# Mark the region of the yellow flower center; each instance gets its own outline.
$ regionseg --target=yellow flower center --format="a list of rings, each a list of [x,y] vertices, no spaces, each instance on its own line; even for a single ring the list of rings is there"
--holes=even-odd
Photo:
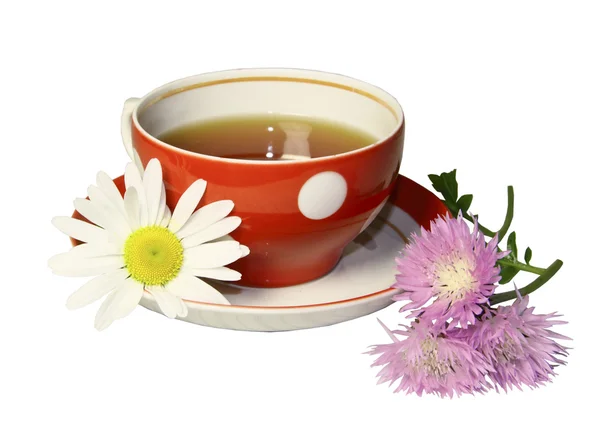
[[[137,229],[127,238],[124,248],[124,258],[127,269],[133,279],[146,285],[164,285],[176,278],[183,264],[183,248],[177,236],[166,228],[158,226],[150,226]]]
[[[471,291],[476,281],[472,273],[473,266],[471,262],[461,257],[457,257],[451,260],[436,264],[437,265],[435,274],[437,278],[436,287],[441,298],[450,300],[452,302],[463,299],[467,293]]]

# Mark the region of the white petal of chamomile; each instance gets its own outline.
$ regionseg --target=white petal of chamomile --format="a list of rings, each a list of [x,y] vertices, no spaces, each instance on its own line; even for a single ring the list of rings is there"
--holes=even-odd
[[[166,191],[163,183],[161,183],[161,191],[159,205],[158,216],[157,214],[156,224],[161,225],[161,227],[165,216],[165,214],[168,209],[166,205]],[[170,218],[170,211],[169,213],[169,220]]]
[[[97,243],[114,242],[116,236],[104,229],[80,220],[64,216],[61,216],[53,218],[52,223],[55,227],[68,236],[80,241],[88,243]]]
[[[171,212],[167,205],[165,208],[165,209],[162,221],[161,222],[159,225],[162,227],[168,228],[171,218]]]
[[[162,313],[169,318],[184,317],[188,315],[188,308],[183,302],[181,298],[171,293],[166,287],[158,286],[148,287],[147,289],[156,301]]]
[[[130,187],[135,187],[138,197],[140,216],[139,222],[141,227],[149,225],[147,202],[145,191],[142,178],[135,164],[131,163],[127,163],[125,170],[125,184],[126,190]]]
[[[235,216],[231,216],[225,218],[194,234],[182,239],[183,248],[190,248],[213,240],[227,235],[236,229],[241,223],[241,218]]]
[[[84,243],[71,248],[67,253],[71,254],[75,257],[84,258],[89,258],[114,255],[123,255],[123,248],[122,244],[114,242],[103,242],[101,243]]]
[[[161,195],[163,183],[162,169],[159,161],[154,158],[149,161],[143,176],[143,184],[147,202],[148,216],[148,225],[154,225],[162,219],[158,217],[160,207]]]
[[[219,267],[215,268],[186,268],[184,271],[196,277],[206,278],[225,281],[237,281],[241,279],[241,275],[239,272],[227,267]]]
[[[143,165],[141,161],[141,159],[136,149],[134,147],[133,150],[133,163],[138,171],[138,173],[142,174],[144,170]]]
[[[225,266],[243,257],[249,253],[249,249],[235,240],[231,241],[211,242],[194,247],[185,249],[184,268],[213,268]]]
[[[205,180],[197,180],[190,185],[180,198],[173,212],[169,225],[169,230],[175,233],[183,227],[193,213],[204,194],[207,184]]]
[[[100,188],[107,198],[111,204],[115,206],[122,215],[124,215],[123,197],[122,197],[120,192],[116,186],[112,178],[110,178],[105,172],[101,171],[97,173],[96,181],[98,188]]]
[[[131,186],[132,187],[127,188],[124,197],[124,205],[127,218],[132,230],[138,229],[140,226],[140,206],[138,193],[135,187]]]
[[[86,199],[78,198],[74,202],[74,207],[78,212],[92,223],[101,227],[108,231],[113,233],[119,237],[124,239],[131,233],[132,229],[130,225],[122,215],[112,213],[98,204]]]
[[[220,200],[204,206],[194,212],[190,218],[182,228],[177,233],[178,237],[184,238],[203,230],[224,218],[234,209],[234,203],[230,200]]]
[[[93,278],[86,283],[73,293],[68,299],[66,304],[67,308],[71,310],[78,309],[94,302],[100,299],[117,288],[121,287],[129,275],[125,269],[120,269]]]
[[[81,258],[70,253],[64,253],[53,256],[48,262],[49,266],[55,274],[68,277],[87,277],[105,274],[124,267],[124,257],[120,255],[103,256],[86,258]]]
[[[185,271],[183,271],[177,278],[165,286],[166,289],[174,295],[186,300],[195,302],[210,303],[229,305],[230,303],[219,291],[202,280]]]
[[[110,200],[102,189],[93,185],[90,185],[87,191],[89,199],[107,218],[113,221],[118,221],[126,227],[128,226],[125,215],[124,209],[124,205],[119,206],[115,205],[115,202]],[[121,198],[119,203],[123,204],[123,199]]]
[[[123,282],[123,285],[109,294],[100,307],[96,315],[95,322],[95,327],[99,330],[103,330],[112,324],[112,322],[125,317],[131,313],[137,306],[143,294],[143,285],[129,278]]]

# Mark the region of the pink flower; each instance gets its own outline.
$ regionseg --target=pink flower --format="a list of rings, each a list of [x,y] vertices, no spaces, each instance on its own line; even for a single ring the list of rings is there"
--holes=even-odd
[[[400,293],[394,296],[395,301],[409,301],[401,310],[414,310],[410,316],[435,321],[440,326],[449,321],[451,327],[460,324],[463,328],[469,323],[475,323],[475,316],[481,314],[483,305],[493,293],[500,278],[500,268],[496,266],[497,261],[508,254],[497,250],[497,237],[487,243],[476,222],[472,233],[460,213],[458,218],[440,217],[431,222],[430,232],[422,228],[420,236],[412,235],[412,242],[405,247],[403,256],[396,259],[398,273],[393,287],[401,289]]]
[[[485,392],[490,386],[484,377],[491,369],[484,357],[467,343],[452,336],[455,329],[448,332],[441,331],[425,321],[417,321],[405,330],[390,331],[385,325],[384,327],[393,341],[391,344],[376,345],[367,353],[380,356],[371,366],[383,366],[378,375],[379,383],[390,382],[391,386],[395,381],[400,380],[395,392],[417,393],[420,397],[423,393],[429,394],[434,393],[442,397],[480,392]],[[401,334],[406,337],[400,341],[394,334]]]
[[[486,311],[482,319],[462,332],[462,337],[485,356],[493,368],[489,375],[490,380],[495,384],[498,392],[498,386],[506,391],[514,386],[520,389],[522,384],[533,388],[550,381],[555,374],[554,367],[567,363],[556,356],[567,356],[566,349],[551,338],[570,340],[568,338],[548,329],[554,325],[566,323],[562,321],[550,320],[559,315],[555,313],[544,315],[533,315],[534,307],[527,307],[529,297],[520,297],[510,306],[503,306]]]

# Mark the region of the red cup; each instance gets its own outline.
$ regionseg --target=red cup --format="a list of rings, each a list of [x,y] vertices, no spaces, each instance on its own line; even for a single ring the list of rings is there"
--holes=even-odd
[[[235,203],[233,214],[242,218],[242,224],[230,236],[250,248],[250,254],[230,266],[242,274],[241,285],[255,287],[278,287],[303,283],[325,275],[336,265],[345,246],[370,224],[386,201],[397,177],[403,152],[404,119],[401,107],[391,95],[373,85],[345,76],[315,71],[291,69],[242,69],[209,73],[177,80],[156,89],[140,99],[129,99],[125,104],[122,129],[125,146],[132,159],[145,167],[150,159],[158,158],[162,165],[168,204],[172,210],[183,192],[197,179],[205,179],[208,185],[200,206],[227,198]],[[214,157],[180,149],[158,139],[162,133],[182,125],[205,119],[241,115],[259,115],[268,113],[303,116],[334,121],[355,127],[374,136],[378,142],[360,149],[326,157],[286,161],[260,161]]]

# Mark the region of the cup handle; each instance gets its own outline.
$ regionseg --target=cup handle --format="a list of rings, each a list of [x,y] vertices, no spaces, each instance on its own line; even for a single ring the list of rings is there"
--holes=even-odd
[[[143,172],[143,166],[140,158],[132,143],[132,113],[136,108],[140,100],[139,98],[129,98],[124,103],[121,119],[121,132],[123,144],[128,155],[138,168],[140,172]]]

